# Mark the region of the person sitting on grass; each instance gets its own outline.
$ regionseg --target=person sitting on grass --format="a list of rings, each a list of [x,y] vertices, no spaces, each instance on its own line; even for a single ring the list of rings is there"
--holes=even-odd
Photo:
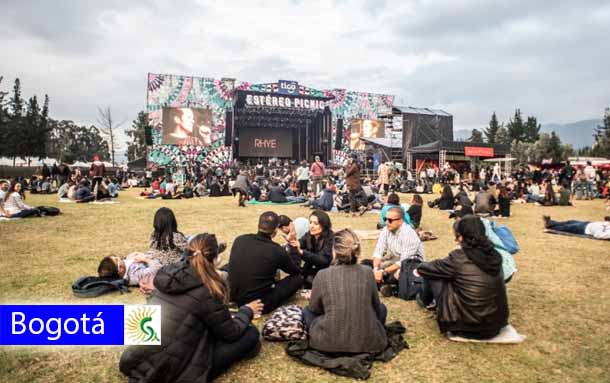
[[[111,178],[113,179],[107,179],[107,190],[110,197],[111,198],[117,198],[119,193],[120,187],[117,179],[115,178]]]
[[[41,216],[40,210],[26,204],[23,199],[22,192],[22,184],[18,182],[13,182],[5,195],[2,208],[4,216],[8,218],[23,218],[33,216]]]
[[[308,201],[308,206],[314,209],[317,209],[325,211],[331,211],[334,205],[334,199],[337,192],[337,189],[334,181],[330,180],[323,188],[320,193],[318,198],[313,198]]]
[[[150,257],[157,260],[164,265],[180,261],[187,245],[186,237],[182,233],[178,231],[178,225],[174,214],[172,210],[166,207],[162,207],[156,211],[153,222],[153,226],[154,230],[151,236],[150,245],[150,249],[146,252]]]
[[[474,339],[487,339],[495,337],[508,322],[509,309],[502,267],[502,257],[494,248],[486,235],[484,224],[478,216],[468,215],[454,223],[455,238],[460,247],[450,252],[448,257],[420,264],[416,272],[423,277],[422,288],[415,298],[421,307],[436,308],[437,322],[442,333],[451,332],[451,335]]]
[[[232,246],[228,268],[229,276],[229,284],[231,288],[231,300],[239,305],[258,299],[264,303],[263,313],[269,313],[293,296],[303,283],[300,269],[292,260],[284,248],[272,240],[278,231],[279,218],[276,213],[268,211],[261,214],[258,225],[258,233],[242,235],[236,238]],[[276,281],[276,276],[279,269],[289,275],[281,280]]]
[[[475,214],[480,214],[493,215],[494,213],[496,202],[495,196],[491,193],[488,186],[483,186],[482,190],[477,193],[475,197],[475,206],[474,210]]]
[[[423,201],[422,197],[418,194],[414,194],[412,198],[411,204],[408,209],[406,213],[410,216],[411,223],[414,229],[419,229],[422,217],[422,211]]]
[[[328,214],[320,210],[314,210],[309,217],[309,231],[299,240],[293,238],[290,242],[290,254],[299,255],[303,262],[302,273],[304,279],[303,288],[310,289],[314,279],[319,271],[328,267],[332,260],[332,241],[333,237],[332,224]],[[296,265],[300,265],[300,260]]]
[[[570,203],[571,195],[569,188],[568,188],[563,185],[560,186],[559,193],[558,206],[572,206],[572,205],[571,201]]]
[[[258,329],[250,323],[254,316],[260,314],[262,307],[261,301],[253,301],[240,307],[236,313],[231,313],[228,308],[229,290],[216,268],[219,261],[219,246],[214,234],[203,233],[196,236],[190,242],[187,250],[188,258],[183,261],[163,267],[158,271],[154,281],[155,289],[148,303],[161,306],[161,346],[128,346],[120,357],[119,370],[129,378],[129,382],[208,382],[218,377],[232,365],[241,360],[256,356],[261,348]]]
[[[503,184],[499,188],[497,202],[498,200],[498,206],[494,213],[497,217],[498,216],[507,218],[510,217],[510,211],[511,199],[507,189]]]
[[[74,184],[74,182],[70,180],[69,182],[62,184],[58,190],[57,195],[58,193],[58,198],[62,199],[63,198],[69,198],[68,194],[70,189]]]
[[[187,180],[183,188],[182,194],[182,198],[189,199],[193,198],[194,196],[194,192],[191,181],[189,180]]]
[[[384,327],[387,315],[387,309],[380,301],[374,277],[370,268],[357,264],[361,251],[361,245],[357,235],[351,229],[344,229],[335,234],[332,245],[333,265],[319,272],[314,280],[308,307],[303,310],[303,321],[309,333],[309,345],[314,349],[325,352],[350,353],[376,353],[385,350],[388,341]]]
[[[381,229],[386,226],[386,215],[388,210],[393,207],[400,207],[404,212],[404,221],[408,224],[414,227],[408,212],[400,205],[400,201],[399,197],[396,193],[392,192],[387,196],[386,202],[381,210],[380,217],[380,221],[377,225],[377,229]]]
[[[151,258],[145,254],[141,253],[133,253],[124,258],[113,256],[107,256],[102,259],[98,267],[98,275],[102,278],[124,278],[129,286],[138,286],[148,278],[153,278],[162,265],[158,260]]]
[[[580,235],[588,235],[593,237],[596,239],[610,239],[610,216],[604,217],[604,221],[581,221],[577,220],[557,221],[552,220],[550,216],[545,215],[543,218],[545,229],[550,229],[556,231]]]
[[[445,184],[442,190],[441,197],[432,201],[428,201],[428,206],[431,208],[438,206],[440,210],[452,210],[454,205],[454,196],[450,184]]]
[[[407,259],[416,257],[424,259],[424,248],[419,236],[412,227],[404,222],[404,212],[401,207],[391,207],[386,214],[386,225],[381,232],[374,251],[372,263],[363,261],[364,264],[372,265],[376,281],[383,296],[393,296],[397,290],[398,278],[402,261]]]
[[[95,200],[95,196],[91,192],[89,187],[89,183],[84,177],[79,183],[76,190],[74,198],[77,203],[86,203],[91,202]]]

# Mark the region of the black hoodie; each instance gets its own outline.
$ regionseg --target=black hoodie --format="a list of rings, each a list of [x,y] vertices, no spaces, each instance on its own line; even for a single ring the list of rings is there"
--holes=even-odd
[[[229,342],[238,340],[249,326],[253,313],[248,307],[243,307],[232,317],[225,304],[211,294],[208,288],[204,285],[188,262],[184,261],[169,265],[159,270],[154,281],[156,290],[148,303],[162,306],[161,346],[129,346],[122,354],[119,367],[122,373],[129,377],[131,382],[207,382],[216,340],[223,340]]]

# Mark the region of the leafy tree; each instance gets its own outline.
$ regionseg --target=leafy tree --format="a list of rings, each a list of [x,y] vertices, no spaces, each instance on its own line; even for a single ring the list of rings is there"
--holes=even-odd
[[[527,119],[524,129],[524,135],[523,139],[527,142],[535,142],[539,139],[540,133],[541,124],[538,123],[536,117],[530,116]]]
[[[493,113],[491,119],[487,128],[483,130],[488,143],[497,143],[496,138],[499,130],[499,126],[495,111]]]
[[[525,132],[522,118],[520,109],[516,109],[514,117],[508,122],[507,127],[508,131],[511,142],[519,142],[524,141]]]
[[[482,143],[483,141],[483,133],[477,129],[473,129],[471,135],[471,136],[467,141],[475,143]]]
[[[537,161],[533,158],[534,156],[534,143],[529,143],[514,141],[511,145],[511,157],[515,159],[517,166],[525,166],[530,163]]]
[[[138,113],[137,119],[132,122],[132,128],[125,132],[130,139],[127,143],[127,157],[128,161],[133,161],[146,155],[146,145],[145,132],[148,126],[148,115],[143,111]]]
[[[498,130],[495,137],[495,143],[503,144],[507,144],[510,145],[511,143],[509,133],[506,127],[505,128],[503,124],[498,128]]]
[[[602,125],[596,127],[594,135],[595,141],[591,150],[591,155],[606,157],[610,157],[610,108],[606,108],[605,111]]]
[[[6,105],[5,97],[9,94],[8,93],[0,90],[0,156],[5,155],[7,150],[7,143],[9,115]],[[2,82],[3,78],[4,77],[0,76],[0,85]]]
[[[25,141],[23,114],[24,110],[24,102],[21,95],[21,87],[19,78],[17,78],[14,83],[12,96],[9,101],[9,112],[7,124],[5,131],[4,143],[5,155],[13,158],[13,162],[15,162],[15,158],[22,155],[23,142]]]
[[[535,162],[540,162],[544,159],[552,159],[553,162],[559,162],[563,160],[564,154],[564,148],[558,135],[553,132],[549,133],[542,133],[538,141],[534,145],[534,158]]]
[[[100,130],[94,126],[87,127],[74,124],[74,122],[65,120],[57,121],[49,119],[50,135],[48,146],[48,152],[60,162],[90,161],[95,154],[99,155],[101,160],[108,160],[110,157],[109,146],[102,136]]]

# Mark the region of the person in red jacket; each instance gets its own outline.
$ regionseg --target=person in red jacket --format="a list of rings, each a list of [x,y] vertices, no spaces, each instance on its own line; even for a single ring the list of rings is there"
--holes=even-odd
[[[92,163],[90,169],[90,175],[92,178],[92,184],[91,191],[96,194],[95,188],[98,183],[101,183],[103,177],[106,170],[103,162],[101,162],[98,155],[95,155]]]

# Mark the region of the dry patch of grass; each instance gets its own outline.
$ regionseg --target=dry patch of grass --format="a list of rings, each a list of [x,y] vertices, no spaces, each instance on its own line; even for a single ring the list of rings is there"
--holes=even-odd
[[[408,328],[407,337],[411,347],[388,364],[375,364],[370,382],[414,382],[479,381],[519,382],[523,381],[574,382],[610,381],[610,243],[606,242],[543,234],[541,215],[548,214],[557,219],[600,220],[605,213],[599,201],[577,201],[575,207],[553,208],[513,205],[513,217],[499,222],[509,226],[522,246],[516,260],[519,271],[508,286],[512,325],[529,337],[524,344],[508,346],[451,343],[440,335],[432,314],[418,309],[416,303],[384,298],[389,310],[389,320],[401,320]],[[84,303],[71,296],[70,283],[80,275],[94,274],[100,258],[108,254],[124,255],[134,251],[147,250],[154,212],[161,206],[171,207],[176,214],[180,230],[187,234],[210,231],[231,244],[236,235],[255,231],[258,215],[271,206],[250,206],[238,209],[234,200],[229,197],[178,201],[138,200],[134,191],[122,192],[119,204],[107,205],[57,204],[55,196],[28,196],[29,204],[58,206],[65,213],[60,216],[0,223],[0,303]],[[9,347],[0,349],[0,382],[127,382],[118,370],[118,361],[122,347],[92,348],[60,347],[46,348]],[[221,381],[228,382],[262,381],[271,382],[340,382],[348,380],[293,361],[284,353],[282,344],[264,342],[260,357],[235,366]],[[437,234],[438,240],[424,243],[427,257],[431,259],[443,257],[454,247],[450,221],[445,213],[424,207],[423,226]],[[332,214],[333,228],[372,229],[379,218],[370,213],[360,218],[349,218],[342,214]],[[90,303],[144,303],[144,297],[134,290],[131,294],[101,297]],[[278,206],[274,211],[294,217],[307,215],[309,210],[296,206]],[[365,241],[364,251],[365,257],[371,257],[374,241]]]

